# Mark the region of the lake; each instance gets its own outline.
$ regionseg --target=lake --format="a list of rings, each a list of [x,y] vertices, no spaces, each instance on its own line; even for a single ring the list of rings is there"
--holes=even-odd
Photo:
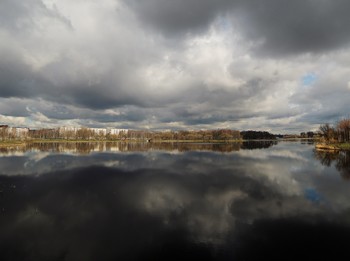
[[[350,241],[350,154],[343,152],[333,153],[315,152],[313,142],[257,142],[225,144],[162,143],[90,143],[34,144],[24,147],[0,149],[0,260],[182,260],[186,258],[194,260],[255,260],[338,259],[343,255],[349,257],[348,245]]]

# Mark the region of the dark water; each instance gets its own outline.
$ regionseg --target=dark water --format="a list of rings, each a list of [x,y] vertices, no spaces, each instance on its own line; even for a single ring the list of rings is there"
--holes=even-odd
[[[337,260],[343,255],[349,259],[350,225],[350,155],[346,153],[331,154],[323,152],[313,152],[313,144],[294,142],[266,143],[224,144],[79,144],[34,144],[25,148],[7,149],[0,150],[0,260],[183,260],[187,258],[194,260]]]

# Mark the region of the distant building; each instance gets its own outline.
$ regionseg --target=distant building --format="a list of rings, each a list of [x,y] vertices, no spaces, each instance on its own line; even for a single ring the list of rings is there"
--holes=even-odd
[[[60,133],[68,132],[68,131],[76,133],[79,129],[81,129],[80,127],[76,127],[68,126],[70,127],[64,126],[63,127],[59,127],[59,133],[62,134]]]
[[[16,135],[16,136],[20,137],[23,136],[27,136],[29,132],[29,128],[25,127],[15,127]]]
[[[94,133],[98,135],[103,135],[104,137],[107,133],[107,129],[103,128],[90,128],[88,129],[94,132]]]
[[[27,138],[29,133],[29,128],[23,127],[10,127],[7,125],[0,125],[0,132],[1,140],[5,140],[9,139],[11,140],[16,139],[20,139],[22,140]]]
[[[23,127],[17,127],[15,128],[16,130],[16,137],[20,139],[26,139],[28,136],[29,132],[29,128]]]
[[[73,126],[66,127],[68,126],[64,126],[59,128],[58,127],[59,136],[60,138],[67,139],[75,139],[77,132],[82,128],[76,127],[71,127]]]
[[[107,131],[108,134],[113,135],[119,135],[121,133],[127,134],[128,133],[128,129],[121,129],[113,128],[109,128]]]
[[[36,139],[65,139],[69,140],[80,139],[103,139],[107,138],[107,135],[112,135],[116,138],[127,135],[129,131],[128,129],[110,128],[89,128],[85,127],[63,126],[58,128],[52,129],[30,129],[26,127],[10,127],[7,125],[0,125],[0,139],[3,140],[25,139],[29,138]]]

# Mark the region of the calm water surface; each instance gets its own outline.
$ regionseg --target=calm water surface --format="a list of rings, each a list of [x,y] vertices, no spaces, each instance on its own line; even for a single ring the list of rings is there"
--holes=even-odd
[[[35,144],[24,148],[0,149],[0,260],[182,260],[186,257],[195,260],[269,260],[324,259],[337,260],[343,255],[349,258],[348,245],[350,241],[350,154],[314,152],[312,143],[288,142],[266,143],[226,144],[169,144],[134,143],[96,144],[92,143],[72,144]]]

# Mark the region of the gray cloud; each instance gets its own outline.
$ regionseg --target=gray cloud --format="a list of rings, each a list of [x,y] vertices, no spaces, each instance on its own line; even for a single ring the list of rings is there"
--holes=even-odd
[[[209,0],[177,0],[179,1],[164,0],[166,1],[158,0],[143,1],[139,0],[132,0],[130,1],[125,1],[126,5],[135,10],[139,18],[154,27],[158,29],[163,33],[170,37],[174,34],[185,33],[192,33],[197,30],[201,31],[205,29],[215,17],[220,12],[224,10],[229,6],[231,1],[227,0],[219,0],[215,1]]]
[[[330,51],[337,48],[348,46],[350,39],[348,32],[350,24],[350,19],[346,10],[350,9],[350,3],[345,0],[341,0],[331,1],[327,0],[317,1],[312,0],[304,1],[300,0],[294,1],[285,1],[273,0],[261,1],[254,0],[250,1],[241,1],[238,11],[238,15],[243,34],[249,39],[262,42],[260,47],[261,51],[267,55],[285,55],[303,53],[319,53],[325,51]]]
[[[49,22],[58,25],[62,26],[67,29],[72,29],[72,25],[69,20],[63,15],[55,8],[48,8],[42,0],[29,0],[24,2],[16,0],[2,0],[0,4],[0,21],[1,27],[5,28],[15,35],[22,38],[23,40],[28,37],[33,33],[41,33],[45,31],[45,23]]]
[[[284,56],[297,53],[317,53],[347,46],[350,41],[348,30],[350,23],[350,19],[347,11],[350,7],[350,3],[345,0],[338,0],[334,1],[326,0],[317,1],[311,0],[282,1],[278,0],[237,0],[231,1],[227,0],[213,1],[209,0],[201,1],[197,0],[183,1],[160,0],[144,1],[133,0],[125,2],[138,14],[140,19],[170,37],[174,34],[198,33],[203,31],[219,15],[224,16],[223,27],[231,18],[235,28],[248,40],[258,43],[258,50],[260,54]]]
[[[343,1],[263,1],[200,1],[196,0],[160,1],[123,1],[105,0],[98,9],[93,1],[82,2],[29,0],[25,2],[16,0],[1,2],[0,49],[0,120],[7,124],[29,124],[35,122],[49,125],[72,124],[95,126],[113,125],[134,128],[167,129],[204,128],[271,129],[279,132],[288,127],[298,131],[302,128],[315,129],[317,123],[346,114],[349,95],[349,73],[347,69],[350,59],[347,47],[349,38],[345,29],[349,20],[345,14],[347,3]],[[302,79],[312,74],[315,79],[305,84]]]
[[[138,68],[138,60],[119,49],[116,45],[107,41],[102,44],[106,45],[95,49],[94,42],[81,48],[82,44],[86,45],[86,36],[80,39],[76,28],[63,27],[63,36],[56,35],[56,23],[66,23],[63,19],[57,21],[58,13],[51,11],[40,1],[32,1],[28,3],[14,1],[5,3],[5,8],[12,12],[16,12],[18,16],[9,17],[0,29],[7,37],[0,47],[1,58],[0,67],[0,93],[0,97],[37,98],[90,108],[101,109],[125,105],[136,104],[141,105],[145,103],[141,98],[133,94],[132,88],[137,89],[138,82],[129,77],[133,74],[133,70]],[[133,49],[130,45],[124,48],[130,48],[132,52],[147,54],[140,49]],[[48,24],[42,24],[40,19],[49,19]],[[21,24],[17,19],[25,19],[28,23]],[[70,37],[75,40],[66,42],[65,37]],[[48,11],[43,13],[35,11],[38,9]],[[18,31],[12,27],[18,26]],[[110,48],[111,52],[103,49]],[[33,9],[29,8],[32,3]],[[116,49],[112,50],[113,45]]]

